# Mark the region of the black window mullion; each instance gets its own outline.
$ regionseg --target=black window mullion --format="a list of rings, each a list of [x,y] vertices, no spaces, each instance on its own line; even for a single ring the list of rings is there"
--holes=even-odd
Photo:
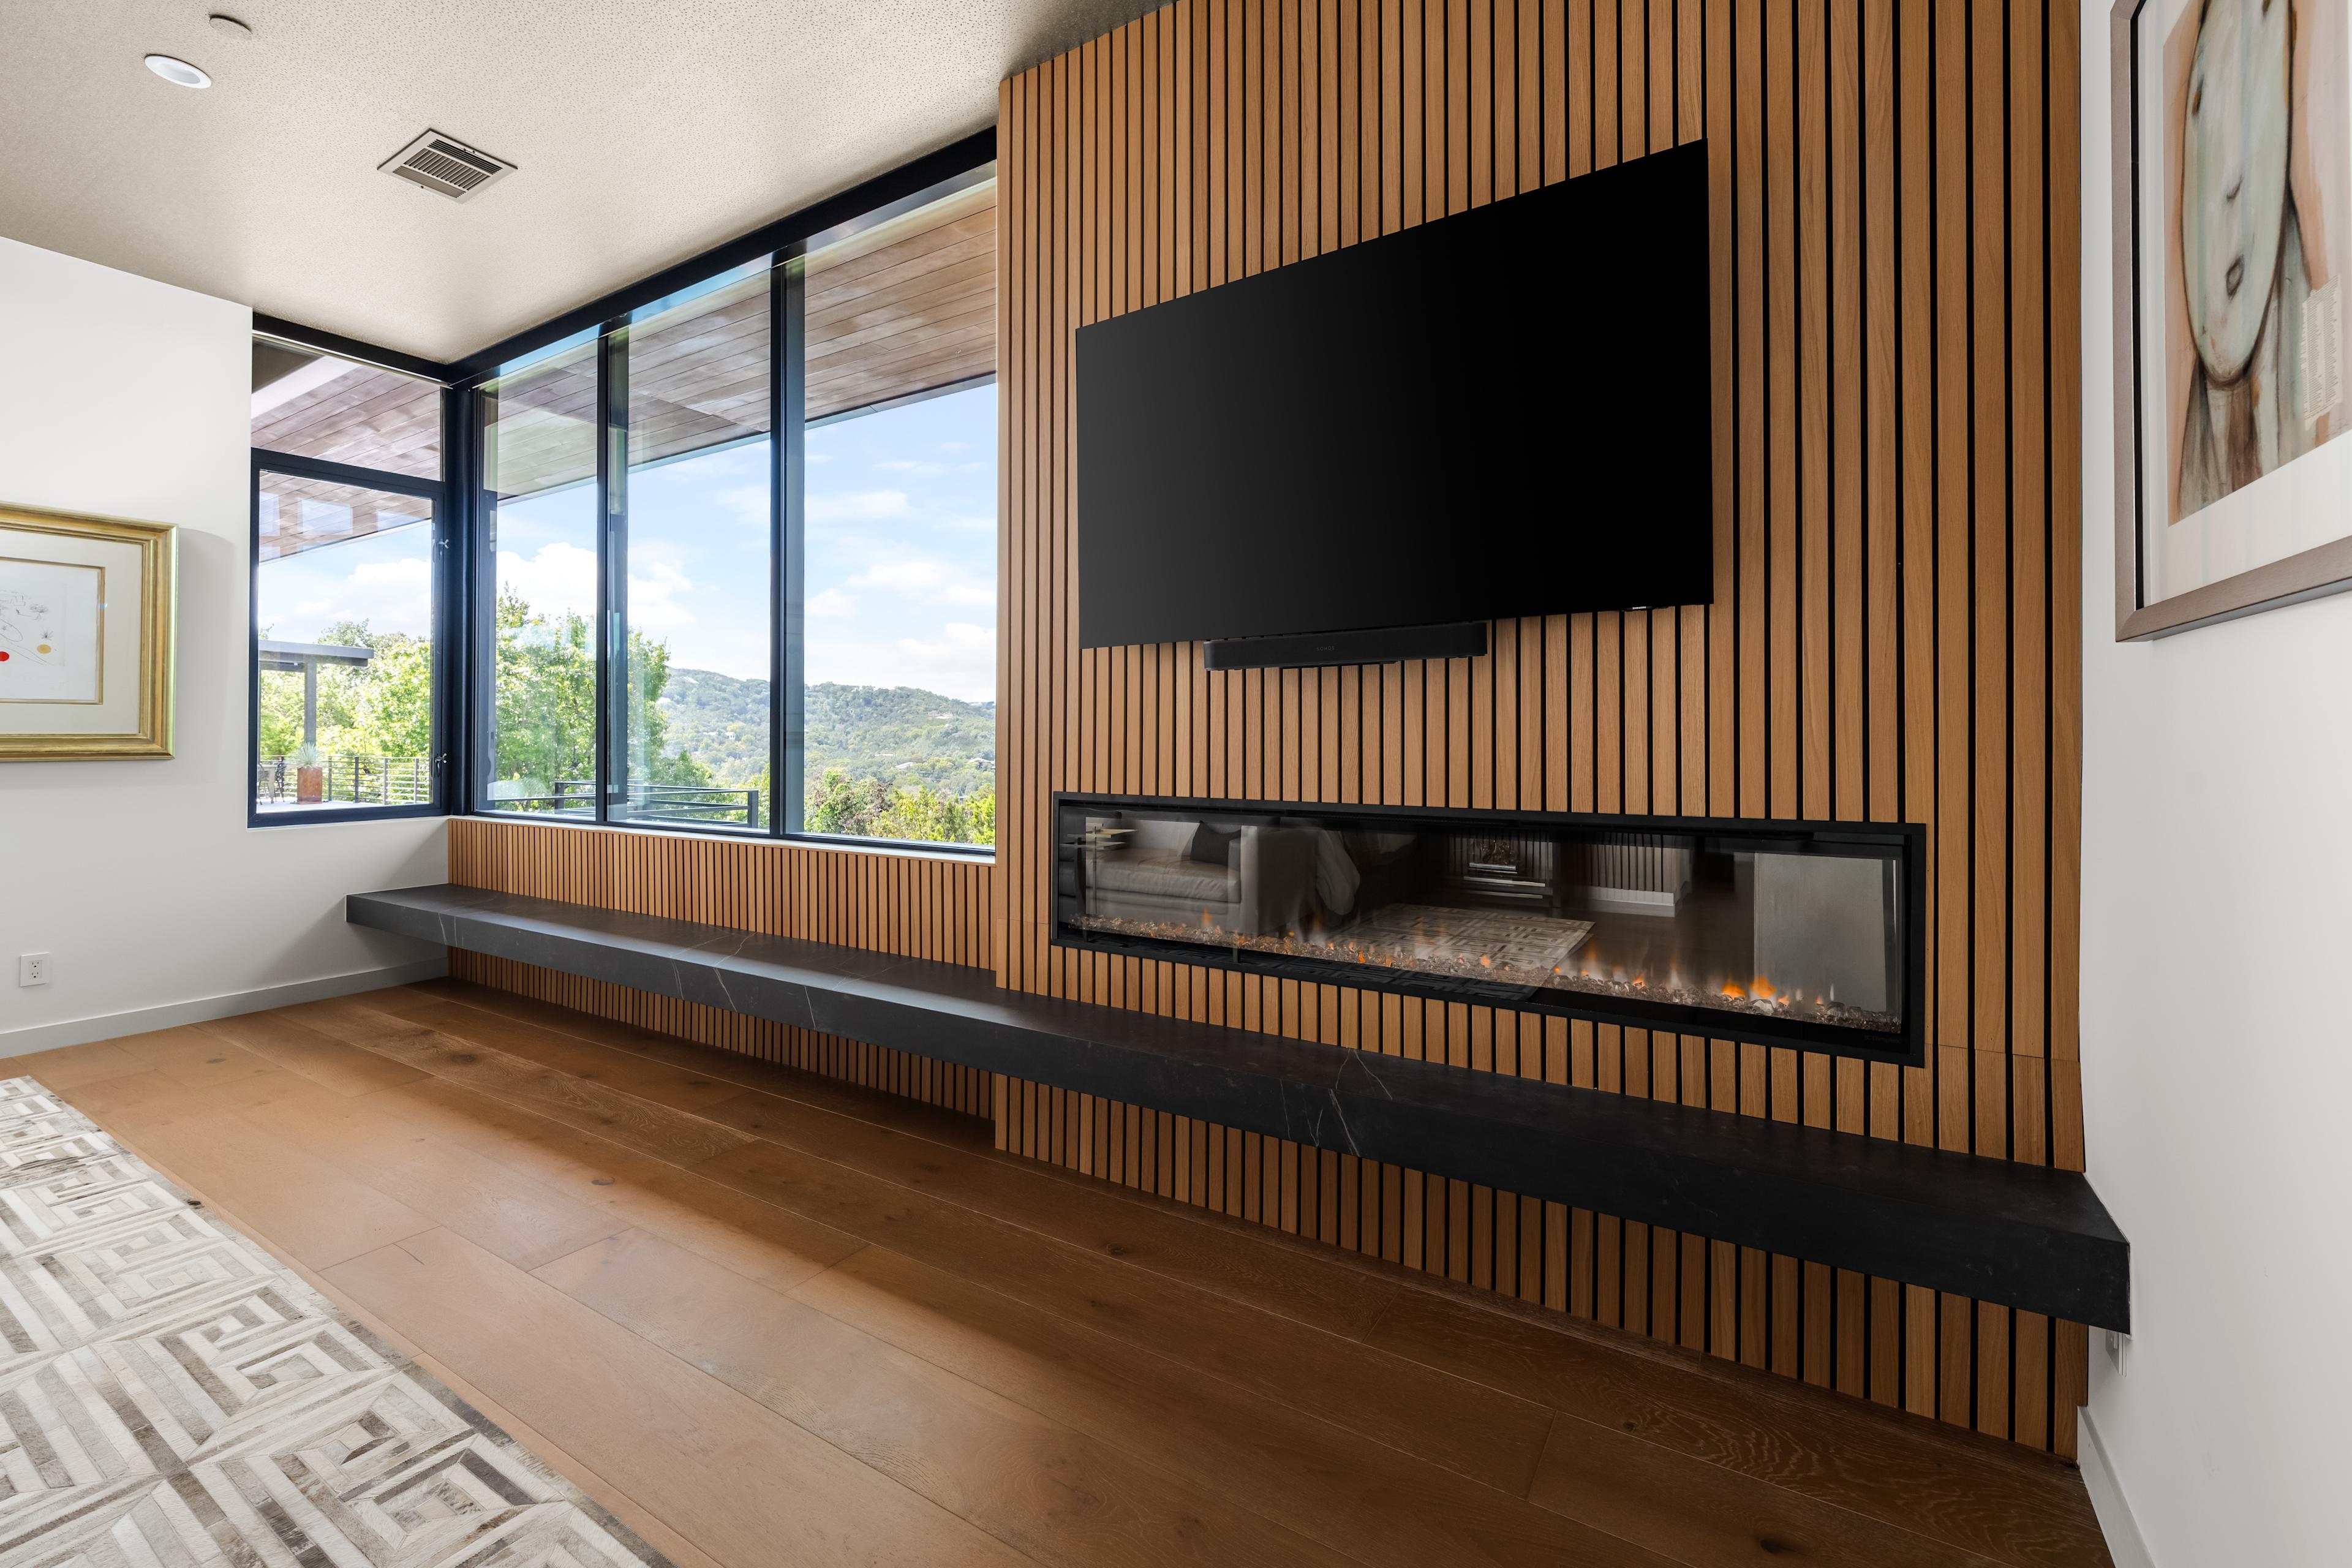
[[[804,667],[804,595],[805,260],[796,250],[772,269],[772,568],[777,597],[773,611],[775,677],[772,684],[772,788],[777,797],[769,806],[773,831],[782,836],[802,832],[805,755]]]
[[[259,714],[261,689],[259,654],[260,543],[259,484],[263,471],[257,448],[250,457],[248,491],[249,511],[249,543],[247,554],[248,601],[248,735],[242,772],[248,827],[259,825],[261,819],[257,799],[258,788],[258,765],[261,752]]]
[[[598,348],[598,492],[602,518],[597,637],[597,705],[594,821],[609,824],[613,801],[626,786],[627,665],[627,464],[628,400],[625,321],[608,323]]]
[[[494,396],[472,385],[456,391],[455,426],[465,432],[465,467],[452,474],[452,500],[457,502],[463,552],[459,568],[467,583],[467,619],[461,637],[468,658],[460,711],[464,763],[463,797],[452,802],[452,812],[469,814],[485,809],[496,767],[498,657],[495,498],[487,482],[486,445]]]
[[[432,731],[434,801],[444,814],[462,809],[467,797],[465,731],[460,696],[466,689],[472,652],[462,629],[472,625],[469,561],[463,498],[469,492],[469,448],[461,439],[463,394],[444,387],[441,406],[441,446],[443,459],[443,495],[436,504],[436,605]]]

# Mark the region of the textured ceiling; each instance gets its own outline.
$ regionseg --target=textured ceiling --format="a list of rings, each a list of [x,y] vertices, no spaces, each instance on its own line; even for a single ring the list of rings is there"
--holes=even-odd
[[[1143,0],[0,0],[0,234],[429,358],[451,360],[988,125],[1001,78],[1152,8]],[[418,190],[375,167],[428,125],[519,164],[520,170],[463,205]],[[191,59],[215,78],[201,92],[165,84],[142,66],[150,51]],[[235,39],[207,23],[210,9],[242,17],[254,36]]]

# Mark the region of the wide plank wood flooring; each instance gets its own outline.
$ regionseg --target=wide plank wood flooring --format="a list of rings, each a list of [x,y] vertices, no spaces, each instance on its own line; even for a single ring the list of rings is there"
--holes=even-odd
[[[1768,1563],[2072,1568],[2109,1563],[2076,1471],[2054,1459],[994,1152],[984,1122],[480,988],[444,981],[14,1058],[7,1070],[37,1077],[443,1376],[686,1568],[820,1564],[1575,1564],[1618,1568]]]

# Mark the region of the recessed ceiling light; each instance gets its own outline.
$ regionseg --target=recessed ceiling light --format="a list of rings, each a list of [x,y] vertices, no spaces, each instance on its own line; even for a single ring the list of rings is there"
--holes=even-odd
[[[253,30],[248,24],[233,16],[215,13],[207,17],[208,24],[217,32],[241,41],[249,41],[253,37]]]
[[[145,57],[144,63],[153,74],[173,84],[193,89],[204,89],[211,86],[211,79],[203,69],[182,59],[160,54],[150,54]]]

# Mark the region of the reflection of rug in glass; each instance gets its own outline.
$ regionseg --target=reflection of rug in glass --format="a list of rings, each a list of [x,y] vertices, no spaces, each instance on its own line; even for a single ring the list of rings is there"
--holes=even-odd
[[[1327,940],[1328,947],[1364,961],[1543,984],[1592,931],[1592,922],[1524,910],[1445,908],[1415,904],[1383,905]]]

